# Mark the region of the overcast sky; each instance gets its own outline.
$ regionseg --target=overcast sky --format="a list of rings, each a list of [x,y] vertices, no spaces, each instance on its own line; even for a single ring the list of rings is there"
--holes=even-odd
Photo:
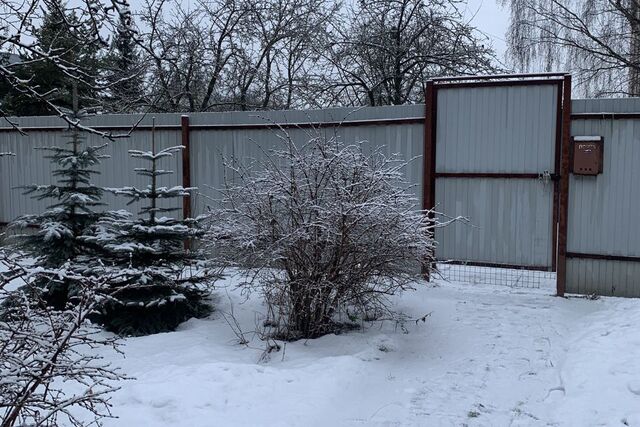
[[[508,25],[508,11],[497,4],[497,0],[468,0],[466,15],[470,20],[473,17],[472,23],[480,30],[486,34],[492,39],[493,45],[500,59],[504,60],[503,56],[506,49],[505,39],[505,35]]]

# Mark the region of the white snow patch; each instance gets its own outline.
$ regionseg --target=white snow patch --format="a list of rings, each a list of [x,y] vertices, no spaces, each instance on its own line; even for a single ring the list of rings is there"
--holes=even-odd
[[[415,319],[431,312],[425,323],[406,323],[407,334],[390,321],[359,331],[291,343],[259,364],[265,343],[248,333],[249,346],[241,346],[220,312],[233,310],[244,332],[252,331],[264,310],[257,295],[245,302],[238,292],[220,291],[216,311],[209,319],[188,321],[176,332],[126,340],[125,359],[104,353],[136,381],[125,382],[113,398],[114,414],[121,418],[106,421],[106,426],[425,426],[437,426],[640,425],[640,301],[614,298],[591,300],[580,298],[563,299],[551,296],[552,291],[443,283],[435,287],[425,284],[395,300],[397,307]]]

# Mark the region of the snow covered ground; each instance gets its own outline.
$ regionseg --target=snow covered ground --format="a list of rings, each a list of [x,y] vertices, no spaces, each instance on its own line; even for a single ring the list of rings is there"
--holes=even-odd
[[[415,318],[431,313],[424,323],[407,323],[407,334],[392,323],[377,324],[362,332],[358,331],[287,344],[285,348],[259,363],[265,344],[254,336],[248,346],[240,345],[220,312],[229,312],[231,304],[242,329],[252,331],[263,309],[257,298],[244,302],[238,293],[219,291],[218,311],[208,319],[189,321],[176,332],[126,340],[124,360],[116,355],[106,355],[137,380],[126,382],[112,400],[118,419],[105,421],[108,426],[439,426],[640,425],[640,301],[612,298],[590,300],[583,298],[552,298],[552,289],[519,289],[505,287],[440,283],[437,287],[422,283],[418,291],[404,294],[395,301],[398,308]]]

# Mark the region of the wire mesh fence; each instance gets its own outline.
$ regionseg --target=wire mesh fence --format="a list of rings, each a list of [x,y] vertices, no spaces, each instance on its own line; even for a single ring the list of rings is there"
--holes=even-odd
[[[525,267],[516,268],[489,267],[473,265],[463,262],[440,262],[437,265],[441,278],[446,281],[469,284],[481,284],[513,287],[530,288],[554,288],[556,281],[556,272],[532,270]]]

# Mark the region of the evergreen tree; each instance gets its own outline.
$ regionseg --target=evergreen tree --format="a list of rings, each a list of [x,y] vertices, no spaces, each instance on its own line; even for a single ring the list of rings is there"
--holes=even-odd
[[[143,82],[144,65],[137,50],[131,25],[121,20],[126,18],[121,18],[111,45],[111,52],[104,58],[105,78],[109,86],[108,94],[105,100],[107,110],[118,112],[136,112],[143,103]]]
[[[34,266],[46,269],[57,268],[65,264],[79,274],[83,274],[86,259],[98,251],[97,247],[87,239],[91,235],[93,227],[101,215],[94,209],[102,204],[101,199],[103,190],[91,183],[91,177],[99,172],[93,169],[106,156],[99,154],[107,144],[99,146],[86,146],[79,130],[74,129],[67,135],[68,141],[66,146],[36,148],[50,153],[46,157],[56,166],[52,175],[58,179],[55,184],[24,186],[26,194],[38,200],[51,200],[52,202],[43,213],[20,216],[10,225],[15,228],[34,228],[38,231],[17,234],[11,238],[14,246],[32,258]],[[74,292],[72,281],[67,278],[53,281],[47,280],[43,287],[43,298],[56,309],[63,309],[67,303],[70,294]]]
[[[186,271],[197,265],[202,254],[197,250],[189,250],[192,240],[205,234],[197,219],[175,219],[165,215],[180,209],[172,207],[161,207],[159,201],[166,199],[181,199],[188,196],[193,189],[180,186],[168,187],[159,185],[159,177],[174,173],[159,166],[162,160],[171,158],[184,147],[178,146],[156,151],[153,136],[151,151],[129,150],[131,157],[148,162],[148,166],[135,169],[136,173],[149,179],[149,185],[143,189],[132,187],[105,189],[129,199],[128,205],[141,200],[147,203],[138,213],[138,218],[121,210],[113,213],[99,222],[98,231],[90,240],[103,248],[105,253],[101,262],[119,272],[118,280],[112,283],[113,292],[117,294],[117,299],[111,299],[101,307],[101,312],[94,320],[103,324],[108,330],[127,335],[140,335],[172,330],[190,317],[200,317],[209,313],[209,307],[204,301],[205,293],[197,285],[212,277],[202,269],[197,275],[186,274]]]
[[[21,56],[22,65],[15,67],[16,76],[25,79],[31,79],[32,86],[38,88],[39,93],[49,93],[49,100],[57,106],[71,110],[73,102],[72,86],[78,84],[79,104],[81,108],[96,107],[98,99],[96,89],[96,78],[99,62],[97,58],[98,46],[86,42],[82,25],[74,12],[67,12],[66,2],[59,0],[53,0],[49,2],[40,28],[34,32],[36,39],[35,43],[44,52],[51,52],[50,58],[44,59],[29,55]],[[46,115],[52,113],[48,105],[14,88],[8,87],[2,92],[2,107],[5,113],[20,116]],[[72,71],[77,78],[71,77],[64,72],[60,64]]]

